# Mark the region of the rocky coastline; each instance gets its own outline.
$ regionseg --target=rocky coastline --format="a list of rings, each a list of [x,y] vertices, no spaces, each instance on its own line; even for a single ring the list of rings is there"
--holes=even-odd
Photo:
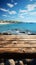
[[[25,34],[30,35],[36,35],[36,33],[34,32],[28,31],[30,30],[26,31],[28,30],[24,31],[23,31],[15,29],[16,30],[11,30],[0,32],[0,35],[11,35],[16,34],[16,35],[20,34],[24,34],[27,35]]]

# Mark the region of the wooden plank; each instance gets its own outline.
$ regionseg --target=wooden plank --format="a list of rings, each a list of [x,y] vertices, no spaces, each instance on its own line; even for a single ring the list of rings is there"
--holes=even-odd
[[[25,53],[32,52],[30,53],[35,52],[36,52],[36,35],[0,35],[0,53],[8,52],[12,52],[13,54],[13,52],[20,53]]]
[[[12,47],[17,48],[15,47],[19,48],[22,47],[20,48],[25,47],[23,48],[28,47],[36,47],[36,43],[31,43],[33,44],[29,43],[21,43],[23,42],[19,43],[15,43],[17,42],[11,43],[7,43],[9,42],[0,44],[0,48],[5,48],[3,47],[8,48],[14,48]]]
[[[35,53],[36,52],[36,48],[0,48],[0,53]]]
[[[1,48],[5,48],[3,47],[8,48],[14,48],[12,47],[17,48],[21,48],[25,47],[23,48],[27,47],[32,48],[30,47],[35,48],[36,46],[36,44],[31,44],[33,45],[27,44],[7,44],[9,45],[4,46],[6,45],[2,46],[0,46]]]
[[[36,40],[36,35],[0,35],[0,40],[14,40],[12,39],[16,40],[19,39],[17,40],[22,39],[32,39]]]

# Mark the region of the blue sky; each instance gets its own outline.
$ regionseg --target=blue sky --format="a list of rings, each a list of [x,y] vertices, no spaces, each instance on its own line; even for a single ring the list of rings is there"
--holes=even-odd
[[[0,0],[0,20],[15,20],[25,22],[36,22],[36,0]]]

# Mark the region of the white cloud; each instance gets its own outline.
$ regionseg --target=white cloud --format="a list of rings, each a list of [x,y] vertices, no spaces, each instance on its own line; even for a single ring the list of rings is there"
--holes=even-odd
[[[29,0],[32,1],[34,0]]]
[[[11,7],[10,8],[14,7],[14,5],[10,3],[7,3],[7,6]]]
[[[17,3],[17,2],[13,4],[15,5],[19,4]]]
[[[16,14],[16,11],[8,11],[9,14]]]
[[[7,12],[9,10],[2,8],[0,8],[1,11]]]
[[[36,12],[30,12],[29,14],[34,16],[35,14],[36,16]]]
[[[21,15],[18,17],[23,18],[25,17]]]
[[[24,10],[20,9],[19,11],[20,13],[24,13],[28,11],[26,10]]]
[[[36,4],[28,4],[27,6],[27,10],[30,11],[34,10],[36,6]]]
[[[18,14],[19,18],[24,18],[24,15],[22,14]]]
[[[7,15],[3,15],[1,16],[7,17]]]
[[[25,9],[21,9],[19,10],[19,15],[18,15],[20,18],[24,18],[26,16],[25,20],[27,18],[27,16],[29,17],[30,16],[30,17],[33,17],[36,16],[36,12],[34,10],[36,9],[36,3],[35,4],[29,4],[25,8],[27,8],[26,10]],[[30,18],[30,19],[32,19]],[[29,19],[29,18],[28,19]],[[29,21],[30,21],[30,20]],[[32,20],[31,20],[32,21]]]
[[[11,8],[18,4],[17,2],[13,3],[15,4],[7,3],[7,6]]]
[[[17,12],[13,10],[13,11],[8,10],[3,8],[0,8],[0,10],[6,12],[10,14],[17,14]],[[4,16],[5,16],[5,15],[4,14]]]
[[[20,8],[19,13],[23,14],[21,13],[26,14],[30,14],[30,13],[32,11],[36,9],[36,3],[34,4],[28,4],[25,8],[28,8],[26,10],[24,9],[23,10],[21,9]],[[35,13],[34,11],[33,13],[31,13],[32,15],[34,13],[35,14]]]

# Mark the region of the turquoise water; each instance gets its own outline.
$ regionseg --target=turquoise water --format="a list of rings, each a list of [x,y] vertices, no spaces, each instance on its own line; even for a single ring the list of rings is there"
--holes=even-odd
[[[23,31],[28,30],[34,32],[36,32],[36,23],[24,23],[20,22],[22,23],[16,23],[8,24],[4,25],[6,24],[2,25],[0,23],[0,32],[2,32],[10,30],[15,30],[15,29]]]

